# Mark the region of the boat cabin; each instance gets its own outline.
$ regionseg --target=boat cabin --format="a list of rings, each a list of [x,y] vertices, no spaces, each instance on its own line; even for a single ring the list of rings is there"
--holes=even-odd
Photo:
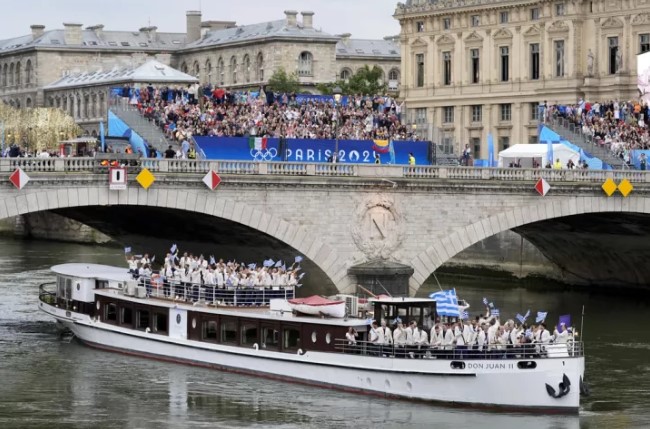
[[[418,327],[430,329],[436,321],[436,303],[433,299],[423,298],[393,297],[384,297],[370,300],[374,310],[374,319],[380,323],[385,320],[388,326],[392,326],[397,318],[401,319],[402,323],[406,326],[412,321],[417,321]]]

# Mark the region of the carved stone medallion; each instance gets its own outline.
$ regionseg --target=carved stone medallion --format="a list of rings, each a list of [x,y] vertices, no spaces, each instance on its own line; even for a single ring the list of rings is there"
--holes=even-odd
[[[389,259],[402,242],[404,235],[404,218],[390,197],[379,195],[373,195],[365,200],[357,209],[354,221],[351,230],[352,236],[358,248],[366,255],[369,260],[376,259]]]

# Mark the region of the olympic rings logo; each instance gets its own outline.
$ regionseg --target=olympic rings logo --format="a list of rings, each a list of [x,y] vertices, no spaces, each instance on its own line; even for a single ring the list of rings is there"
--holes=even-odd
[[[253,160],[258,162],[265,161],[270,161],[277,157],[278,153],[277,148],[267,148],[269,149],[260,150],[250,149],[250,153]]]

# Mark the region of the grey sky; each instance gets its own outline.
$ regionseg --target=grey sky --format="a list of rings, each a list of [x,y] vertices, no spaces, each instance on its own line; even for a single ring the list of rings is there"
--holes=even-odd
[[[275,20],[284,18],[284,9],[309,10],[314,11],[314,26],[332,34],[351,33],[353,38],[378,38],[399,33],[399,25],[392,15],[398,0],[18,0],[4,6],[3,21],[0,27],[0,40],[30,34],[29,25],[42,24],[48,29],[62,28],[62,22],[78,22],[85,26],[104,24],[106,30],[126,30],[133,31],[150,23],[163,32],[185,32],[185,11],[201,8],[204,20],[231,20],[240,25]]]

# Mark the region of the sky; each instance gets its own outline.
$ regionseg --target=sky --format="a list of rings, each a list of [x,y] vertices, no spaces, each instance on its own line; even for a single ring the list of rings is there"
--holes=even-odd
[[[20,0],[11,2],[11,7],[3,11],[3,21],[0,27],[0,40],[31,34],[30,25],[37,24],[45,25],[47,29],[63,29],[63,22],[81,23],[85,27],[103,23],[105,30],[135,31],[150,24],[158,27],[159,32],[185,32],[185,11],[190,10],[202,10],[202,20],[221,20],[236,21],[238,25],[249,24],[281,19],[285,17],[284,10],[314,11],[314,27],[331,34],[351,33],[353,38],[368,38],[377,39],[399,33],[399,23],[392,17],[398,0]]]

